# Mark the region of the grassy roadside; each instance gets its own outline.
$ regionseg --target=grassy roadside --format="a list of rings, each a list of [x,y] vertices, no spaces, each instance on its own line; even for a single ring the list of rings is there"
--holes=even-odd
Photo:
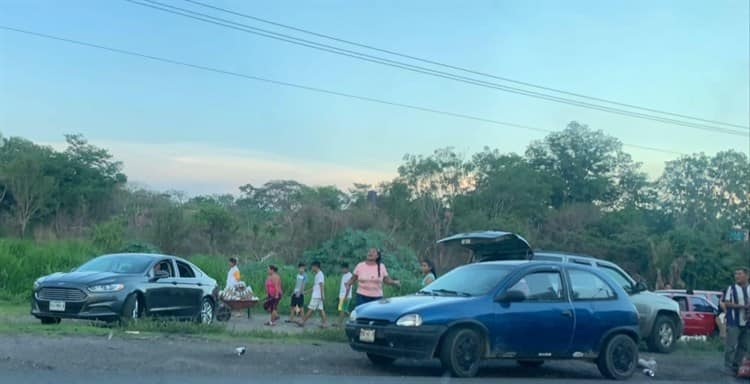
[[[61,324],[53,325],[42,325],[34,319],[30,318],[28,304],[0,301],[0,334],[32,334],[54,336],[108,336],[112,334],[114,336],[136,338],[183,337],[217,340],[250,341],[269,343],[289,343],[287,344],[314,342],[346,342],[346,338],[341,328],[320,329],[310,329],[297,333],[274,332],[268,329],[244,330],[232,330],[225,328],[223,324],[217,323],[207,326],[188,322],[145,320],[124,327],[83,321],[67,321],[63,320]]]

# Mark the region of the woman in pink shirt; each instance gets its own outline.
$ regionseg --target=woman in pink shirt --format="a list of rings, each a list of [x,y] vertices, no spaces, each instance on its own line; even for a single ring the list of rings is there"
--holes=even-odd
[[[264,309],[270,313],[271,315],[270,321],[264,325],[275,326],[279,317],[277,311],[278,305],[282,296],[282,288],[281,279],[278,273],[278,268],[272,264],[268,269],[268,277],[265,283],[265,287],[268,295],[264,304]]]
[[[353,275],[347,284],[347,294],[354,283],[358,283],[355,301],[355,306],[359,306],[363,304],[381,299],[383,296],[383,284],[394,285],[400,286],[400,282],[390,278],[386,266],[382,262],[382,256],[380,250],[373,248],[369,250],[366,260],[358,264],[353,271]]]

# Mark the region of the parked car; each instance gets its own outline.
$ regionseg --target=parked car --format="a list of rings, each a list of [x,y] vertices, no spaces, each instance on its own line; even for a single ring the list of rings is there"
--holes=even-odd
[[[669,293],[690,294],[702,297],[709,301],[715,307],[719,308],[721,302],[723,297],[723,292],[719,291],[701,290],[693,290],[689,291],[684,289],[671,289],[667,290],[658,290],[654,292],[659,293]]]
[[[472,251],[475,260],[481,262],[499,260],[527,259],[560,262],[569,264],[584,265],[600,269],[606,273],[620,285],[629,296],[639,313],[640,327],[640,335],[647,343],[651,351],[663,353],[669,353],[674,349],[677,340],[681,337],[684,325],[680,313],[678,305],[673,301],[649,291],[645,284],[637,282],[628,274],[614,263],[592,257],[559,252],[533,251],[528,242],[522,237],[511,232],[493,231],[484,231],[459,234],[442,239],[438,243],[447,244],[457,244]]]
[[[450,373],[458,377],[470,377],[476,374],[483,359],[513,359],[523,366],[539,366],[549,359],[576,359],[594,361],[603,375],[609,378],[622,379],[630,377],[637,367],[639,333],[637,312],[624,290],[610,277],[598,269],[579,265],[531,261],[504,261],[471,264],[457,268],[440,277],[415,295],[386,299],[358,306],[352,313],[345,329],[352,349],[365,353],[375,365],[391,364],[396,358],[439,359]]]
[[[100,320],[125,322],[145,316],[159,316],[197,320],[203,323],[209,323],[213,321],[216,302],[217,282],[191,263],[178,257],[154,254],[114,254],[96,257],[68,273],[56,273],[40,278],[34,283],[31,313],[44,324],[57,324],[63,318]]]
[[[716,318],[719,313],[719,308],[707,300],[704,295],[683,293],[661,292],[656,291],[660,294],[670,298],[678,303],[684,323],[684,334],[688,336],[699,336],[701,335],[714,336],[718,335],[719,331],[717,325]]]

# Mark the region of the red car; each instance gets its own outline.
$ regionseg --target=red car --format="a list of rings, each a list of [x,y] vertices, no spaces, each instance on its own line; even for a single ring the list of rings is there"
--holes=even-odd
[[[716,325],[716,316],[719,314],[718,307],[714,305],[707,299],[705,294],[694,294],[667,292],[657,292],[660,294],[671,298],[679,303],[681,316],[685,324],[683,334],[687,336],[692,336],[705,335],[709,336],[718,334],[719,331]]]
[[[693,290],[692,294],[703,297],[711,302],[714,306],[718,308],[723,296],[723,293],[719,291],[699,290]],[[657,290],[656,293],[685,294],[688,292],[684,289],[673,289],[669,290]]]

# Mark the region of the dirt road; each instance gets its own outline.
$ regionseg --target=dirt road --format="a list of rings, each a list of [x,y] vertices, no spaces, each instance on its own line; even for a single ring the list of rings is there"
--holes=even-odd
[[[400,361],[388,369],[374,368],[363,355],[351,352],[347,345],[334,343],[312,343],[300,344],[278,343],[252,344],[242,340],[226,341],[195,339],[178,336],[115,336],[111,338],[99,336],[58,337],[35,335],[0,335],[0,382],[15,383],[105,382],[223,383],[246,382],[269,382],[278,383],[295,382],[332,384],[356,382],[390,383],[453,382],[457,380],[442,378],[442,370],[437,362]],[[599,382],[602,378],[592,363],[572,362],[552,362],[538,369],[523,369],[510,362],[490,362],[480,371],[481,381],[504,382]],[[697,352],[655,356],[659,365],[656,378],[650,379],[638,372],[631,382],[693,382],[732,383],[736,381],[720,373],[721,357],[719,353],[701,353]],[[248,347],[244,356],[234,355],[234,348],[241,345]]]

